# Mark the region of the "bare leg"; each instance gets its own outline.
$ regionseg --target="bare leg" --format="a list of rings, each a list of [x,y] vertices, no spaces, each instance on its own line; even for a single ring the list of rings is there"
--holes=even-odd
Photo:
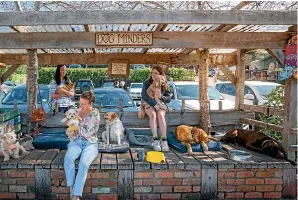
[[[149,109],[145,109],[145,111],[149,118],[149,124],[151,131],[153,135],[153,137],[157,138],[157,129],[156,114],[155,110],[151,107],[147,108]]]
[[[166,111],[164,110],[160,110],[157,112],[157,116],[159,125],[160,132],[161,134],[161,138],[166,138],[167,128],[165,117],[165,115]]]

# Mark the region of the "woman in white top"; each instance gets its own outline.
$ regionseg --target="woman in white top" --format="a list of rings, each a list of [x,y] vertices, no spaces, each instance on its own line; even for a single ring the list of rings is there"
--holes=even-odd
[[[62,88],[64,86],[71,82],[67,75],[67,69],[66,65],[58,65],[56,71],[54,79],[50,84],[49,87],[51,95],[54,100],[55,104],[55,108],[57,105],[58,109],[58,112],[62,112],[65,113],[69,108],[71,103],[71,99],[74,95],[74,90],[68,91]],[[56,110],[57,109],[54,109],[54,114]]]

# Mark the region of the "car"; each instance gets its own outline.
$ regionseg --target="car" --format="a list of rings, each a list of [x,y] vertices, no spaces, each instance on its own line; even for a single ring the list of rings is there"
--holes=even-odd
[[[140,101],[141,99],[141,95],[143,84],[144,83],[131,83],[130,88],[129,86],[128,91],[130,95],[134,101]]]
[[[2,86],[0,86],[0,106],[2,101],[2,100],[6,95],[5,91],[2,90]]]
[[[104,112],[118,112],[119,110],[119,103],[120,99],[123,99],[123,110],[124,112],[128,112],[137,111],[137,107],[133,101],[129,94],[126,90],[119,88],[96,88],[95,90],[94,88],[95,101],[94,105],[95,107],[99,107],[99,102],[101,105],[101,111]]]
[[[2,84],[2,88],[1,88],[6,94],[12,89],[18,85],[12,81],[6,81]]]
[[[168,103],[168,106],[170,110],[181,110],[182,102],[182,100],[185,100],[185,109],[188,110],[200,110],[199,95],[199,83],[197,82],[192,82],[188,81],[182,82],[175,82],[169,81],[168,83],[173,95],[172,94],[172,99],[170,103]],[[222,103],[222,109],[225,110],[231,110],[235,108],[235,103],[229,100],[226,100],[220,92],[213,87],[212,86],[208,86],[208,95],[210,103],[210,110],[219,110],[219,101],[223,102]]]
[[[268,95],[272,90],[278,86],[280,86],[280,84],[271,82],[253,81],[245,81],[244,92],[244,103],[246,104],[253,105],[255,100],[257,100],[257,105],[263,105],[264,103],[268,101]],[[215,86],[218,91],[222,93],[222,94],[225,98],[235,102],[235,87],[231,82],[225,81],[226,82],[221,82],[216,84],[216,86]]]
[[[145,65],[141,64],[131,64],[130,67],[132,70],[143,69],[147,68],[146,67]]]
[[[2,103],[2,108],[14,108],[15,103],[18,109],[19,109],[20,113],[27,113],[27,92],[26,85],[19,85],[14,88],[3,98]],[[52,100],[48,86],[49,85],[39,85],[39,89],[37,95],[37,108],[41,108],[41,100],[42,102],[43,108],[46,113],[50,112],[52,107],[51,104]],[[39,92],[40,90],[40,94],[39,96]]]
[[[92,90],[94,89],[94,85],[92,80],[88,79],[81,79],[77,81],[75,85],[75,90],[74,99],[77,100],[78,100],[81,94],[86,91]]]

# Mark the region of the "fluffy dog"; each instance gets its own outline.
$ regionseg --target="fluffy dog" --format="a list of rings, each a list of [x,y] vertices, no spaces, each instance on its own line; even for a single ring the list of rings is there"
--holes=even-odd
[[[121,121],[120,120],[114,112],[109,112],[104,115],[104,119],[106,120],[106,129],[102,134],[102,138],[104,142],[108,145],[113,142],[114,143],[118,143],[116,144],[121,145],[121,140],[123,139],[124,135],[124,128]]]
[[[62,88],[67,91],[71,91],[74,87],[74,83],[70,82],[68,84],[61,87],[59,88]],[[58,94],[59,94],[59,92],[55,92]],[[65,95],[63,94],[62,94],[63,96]]]
[[[156,102],[162,109],[166,110],[166,105],[155,95],[155,91],[157,90],[161,91],[162,87],[162,86],[166,85],[166,80],[165,76],[161,75],[158,75],[157,77],[149,87],[146,92],[147,92],[148,96],[156,101]],[[138,113],[138,117],[139,119],[143,119],[145,116],[145,108],[149,107],[149,106],[145,101],[141,101],[141,104],[140,109]]]
[[[17,159],[21,153],[26,154],[27,152],[23,146],[18,143],[17,137],[14,131],[10,131],[12,132],[8,132],[5,134],[0,135],[1,146],[1,150],[4,156],[4,160],[2,161],[9,161],[10,157]]]
[[[221,139],[222,142],[238,144],[248,149],[256,151],[267,155],[271,157],[281,159],[285,159],[285,154],[284,150],[278,141],[268,136],[261,132],[248,130],[237,129],[233,129],[225,134]]]
[[[78,116],[78,112],[77,109],[71,108],[73,109],[69,109],[66,113],[66,118],[62,119],[61,123],[62,122],[65,123],[68,127],[68,131],[65,132],[68,133],[70,131],[74,132],[75,134],[74,136],[68,135],[69,139],[72,141],[74,141],[77,137],[79,133],[79,124],[81,120],[82,119]]]
[[[209,142],[209,139],[216,141],[220,141],[219,140],[208,135],[205,131],[199,128],[195,127],[188,126],[184,125],[181,125],[177,127],[175,132],[176,138],[179,141],[183,144],[186,145],[188,150],[188,154],[191,155],[193,154],[191,144],[198,143],[200,143],[205,151],[208,151],[208,146],[205,144]]]

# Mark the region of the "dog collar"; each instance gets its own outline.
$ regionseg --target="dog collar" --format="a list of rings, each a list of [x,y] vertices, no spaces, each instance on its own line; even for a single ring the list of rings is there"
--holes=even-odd
[[[268,140],[264,140],[261,145],[261,146],[265,145],[265,143],[269,142],[273,142],[277,144],[279,143],[277,143],[273,140],[266,139]]]

